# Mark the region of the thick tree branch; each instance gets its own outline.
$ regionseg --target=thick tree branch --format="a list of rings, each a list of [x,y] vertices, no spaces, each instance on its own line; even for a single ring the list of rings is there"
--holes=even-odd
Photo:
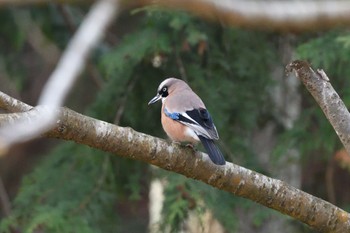
[[[156,0],[138,0],[146,5],[151,4],[160,5],[169,8],[185,10],[202,17],[218,21],[224,24],[237,27],[266,29],[271,30],[275,30],[287,32],[313,31],[330,28],[341,25],[349,25],[350,21],[350,1],[257,1],[233,0]]]
[[[217,188],[251,200],[290,216],[305,223],[321,232],[335,232],[342,233],[350,231],[350,214],[327,202],[295,188],[281,181],[263,175],[229,162],[224,166],[217,166],[211,163],[207,155],[199,152],[194,155],[193,150],[174,144],[170,144],[163,140],[141,133],[137,132],[130,128],[120,127],[82,115],[66,108],[57,109],[59,118],[55,127],[44,136],[74,141],[83,144],[127,158],[139,160],[183,175],[203,182]],[[0,115],[0,125],[7,124],[16,118],[25,118],[29,121],[38,111],[34,108],[27,112]],[[0,102],[0,106],[6,109],[6,104]],[[7,95],[1,94],[0,100]],[[13,109],[17,110],[13,105],[9,105]],[[16,101],[5,101],[12,103]]]
[[[155,0],[134,0],[132,1],[122,1],[124,7],[129,7],[153,5],[162,6],[166,8],[185,10],[201,17],[217,21],[232,26],[248,28],[255,28],[281,31],[286,32],[314,31],[322,29],[328,29],[337,26],[349,26],[350,22],[350,1],[304,1],[257,1],[235,0]],[[0,0],[0,5],[17,5],[41,3],[41,4],[49,2],[47,0],[29,0],[25,1],[13,0]],[[55,3],[82,3],[85,1],[79,0],[56,0]]]
[[[305,86],[315,99],[319,105],[340,139],[348,153],[350,154],[350,114],[347,108],[334,89],[331,84],[328,77],[323,70],[317,70],[316,72],[311,68],[307,62],[303,61],[295,61],[287,66],[287,71],[295,71],[298,78],[299,77]]]
[[[20,101],[9,96],[2,92],[0,92],[0,108],[4,110],[6,110],[10,112],[23,112],[28,111],[33,107]]]

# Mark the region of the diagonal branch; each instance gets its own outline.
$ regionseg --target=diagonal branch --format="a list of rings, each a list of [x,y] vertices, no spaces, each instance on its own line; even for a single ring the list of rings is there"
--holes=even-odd
[[[325,201],[295,188],[279,180],[274,179],[229,162],[224,166],[217,166],[211,163],[207,155],[199,152],[194,155],[193,150],[174,144],[170,144],[163,140],[135,131],[128,127],[124,128],[82,115],[66,108],[60,108],[56,110],[60,116],[55,128],[46,133],[44,136],[74,141],[79,144],[83,144],[127,158],[143,161],[161,168],[181,174],[187,177],[201,181],[219,189],[224,190],[233,194],[256,202],[290,216],[321,232],[331,232],[342,233],[350,231],[350,214],[339,208]],[[32,111],[26,112],[0,115],[0,125],[9,123],[13,119],[25,117],[28,121],[36,114],[40,113],[34,107]],[[6,95],[2,93],[0,100],[0,106],[6,109],[6,105],[1,100]]]
[[[40,97],[38,104],[43,106],[35,108],[41,113],[34,116],[29,125],[27,120],[21,118],[17,120],[16,124],[4,125],[0,128],[0,152],[5,151],[8,147],[17,142],[25,141],[35,137],[48,130],[54,124],[57,117],[55,109],[63,104],[65,98],[84,67],[88,55],[100,40],[105,30],[116,14],[118,7],[118,0],[100,0],[93,5],[91,9],[67,47],[58,63],[56,68],[45,85]]]
[[[311,68],[307,62],[303,61],[294,61],[287,66],[287,72],[295,71],[298,78],[299,77],[305,86],[315,99],[321,108],[329,122],[330,122],[342,143],[349,154],[350,154],[350,114],[347,108],[341,99],[332,86],[326,74],[323,70],[317,70],[316,72]]]

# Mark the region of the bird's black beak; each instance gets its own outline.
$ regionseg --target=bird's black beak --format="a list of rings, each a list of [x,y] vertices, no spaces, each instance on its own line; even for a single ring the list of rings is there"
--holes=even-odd
[[[162,98],[163,97],[159,94],[158,94],[148,102],[148,105],[152,104],[156,102]]]

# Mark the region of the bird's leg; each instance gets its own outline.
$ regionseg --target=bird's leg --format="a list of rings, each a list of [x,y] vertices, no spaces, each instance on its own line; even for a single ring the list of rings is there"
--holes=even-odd
[[[182,143],[178,141],[171,141],[172,143],[177,145],[182,146]]]
[[[190,148],[195,152],[198,150],[196,149],[194,144],[190,143],[186,143],[177,141],[172,141],[172,143],[183,147],[188,147]]]
[[[191,148],[195,154],[197,151],[197,150],[195,146],[195,144],[189,143],[188,143],[184,146]]]
[[[193,144],[189,143],[188,143],[184,146],[192,148],[194,150],[195,150],[195,146]]]

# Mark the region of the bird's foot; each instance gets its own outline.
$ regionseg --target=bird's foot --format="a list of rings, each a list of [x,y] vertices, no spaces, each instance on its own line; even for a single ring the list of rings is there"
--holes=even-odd
[[[193,144],[189,143],[184,146],[189,147],[193,149],[194,151],[195,149],[195,148]]]
[[[176,141],[174,141],[171,143],[184,147],[188,147],[192,149],[192,150],[196,152],[197,151],[194,144],[188,143],[184,143]]]
[[[182,146],[182,143],[177,141],[172,141],[172,145],[173,144],[177,145]]]
[[[195,152],[196,154],[197,150],[194,144],[189,143],[184,146],[191,148],[193,151],[194,152]]]

